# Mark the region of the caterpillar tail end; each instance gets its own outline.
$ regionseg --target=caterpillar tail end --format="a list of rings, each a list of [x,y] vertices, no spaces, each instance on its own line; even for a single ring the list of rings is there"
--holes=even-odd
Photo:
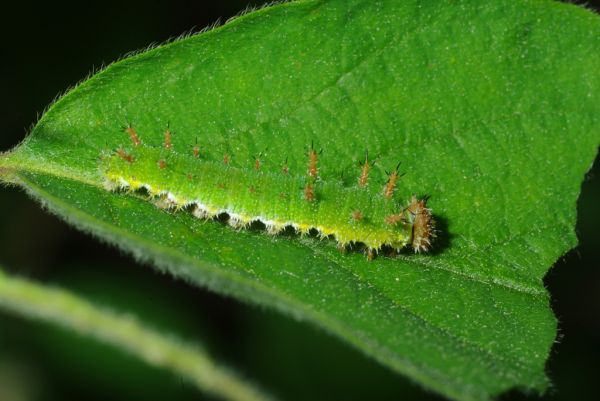
[[[413,193],[411,204],[408,206],[408,210],[414,215],[413,237],[411,245],[415,253],[424,252],[428,251],[431,246],[432,239],[436,236],[434,226],[435,228],[435,222],[431,213],[432,209],[426,207],[428,197],[424,197],[420,202]]]

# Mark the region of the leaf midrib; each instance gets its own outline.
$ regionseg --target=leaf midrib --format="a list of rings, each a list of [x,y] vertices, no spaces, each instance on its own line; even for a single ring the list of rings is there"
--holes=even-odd
[[[542,296],[546,293],[544,289],[539,289],[530,284],[523,283],[518,287],[508,283],[515,281],[506,279],[501,282],[493,281],[486,281],[474,276],[469,275],[465,273],[449,269],[443,265],[432,265],[423,259],[413,260],[415,259],[402,258],[403,261],[417,265],[431,267],[449,272],[471,280],[489,285],[493,284],[506,289],[519,292],[524,292],[536,296]],[[82,183],[99,188],[102,187],[99,180],[82,179],[82,175],[77,176],[73,173],[64,175],[65,169],[58,169],[38,167],[38,164],[26,164],[29,169],[19,169],[18,171],[23,170],[32,173],[39,173]],[[564,227],[566,224],[558,223],[556,224],[548,225],[541,227],[536,227],[530,231],[515,234],[501,242],[480,246],[476,246],[470,245],[470,249],[476,253],[480,253],[489,248],[501,244],[509,242],[515,238],[523,237],[536,231],[547,230],[553,227]],[[20,179],[26,180],[19,174]],[[519,287],[526,287],[526,291]],[[498,254],[504,261],[505,258]]]

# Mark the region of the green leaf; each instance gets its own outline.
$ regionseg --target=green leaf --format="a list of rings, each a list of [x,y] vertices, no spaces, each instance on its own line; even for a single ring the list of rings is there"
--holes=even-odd
[[[548,306],[548,295],[541,280],[554,261],[577,243],[574,231],[576,202],[582,177],[595,156],[600,134],[597,112],[600,102],[598,16],[575,6],[545,1],[448,2],[342,1],[293,2],[254,12],[212,31],[173,43],[118,62],[85,82],[52,106],[20,147],[0,160],[4,181],[18,183],[64,218],[176,276],[227,295],[276,308],[324,327],[385,364],[428,387],[456,399],[488,399],[515,386],[543,392],[549,384],[543,367],[556,334],[556,320]],[[401,161],[404,175],[397,197],[405,200],[413,193],[430,195],[439,230],[434,253],[418,255],[403,253],[394,259],[382,255],[369,263],[359,249],[341,255],[334,240],[288,234],[276,237],[267,236],[257,227],[239,232],[217,221],[205,223],[186,213],[169,214],[146,202],[141,195],[105,192],[96,162],[102,149],[119,147],[130,140],[121,130],[126,118],[137,123],[137,132],[146,143],[159,147],[168,121],[175,132],[175,152],[190,152],[197,137],[205,160],[219,161],[227,147],[234,153],[233,166],[250,168],[253,157],[266,150],[265,170],[277,173],[286,158],[293,174],[305,174],[306,162],[302,149],[313,141],[323,151],[320,174],[327,179],[337,179],[342,173],[347,185],[354,185],[366,148],[375,164],[371,186]]]
[[[186,376],[200,389],[229,400],[250,401],[265,401],[271,399],[240,379],[234,374],[213,361],[206,351],[194,345],[184,343],[156,332],[146,327],[132,316],[121,316],[93,305],[84,299],[65,290],[50,288],[25,280],[8,276],[0,269],[0,308],[13,313],[17,313],[32,319],[53,323],[62,326],[79,334],[92,337],[102,342],[114,345],[138,357],[150,365],[169,369],[177,374]]]

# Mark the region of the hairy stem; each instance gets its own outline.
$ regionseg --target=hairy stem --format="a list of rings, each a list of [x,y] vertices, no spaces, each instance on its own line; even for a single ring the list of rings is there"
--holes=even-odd
[[[149,329],[131,315],[118,315],[113,312],[95,306],[84,299],[62,289],[48,287],[25,280],[8,276],[0,270],[0,308],[26,317],[60,325],[79,334],[92,337],[100,341],[111,344],[133,354],[153,366],[169,369],[179,375],[184,375],[193,381],[199,389],[220,396],[225,399],[251,401],[267,400],[272,399],[212,360],[207,353],[198,347],[183,343]]]

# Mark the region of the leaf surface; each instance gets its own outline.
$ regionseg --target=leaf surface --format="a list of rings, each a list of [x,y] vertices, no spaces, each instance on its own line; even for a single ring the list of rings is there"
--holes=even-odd
[[[516,386],[543,392],[549,384],[543,368],[557,331],[542,278],[556,259],[578,243],[575,234],[576,202],[582,177],[594,158],[599,140],[597,111],[600,101],[598,17],[574,6],[544,1],[445,2],[329,1],[289,3],[257,11],[204,34],[191,37],[118,62],[79,86],[51,107],[18,150],[0,159],[4,180],[19,183],[71,222],[187,281],[245,300],[277,308],[324,327],[392,368],[437,391],[457,399],[487,399]],[[287,157],[291,174],[305,174],[307,161],[302,150],[313,141],[322,151],[320,175],[326,179],[344,178],[346,185],[355,185],[366,149],[376,162],[370,184],[374,192],[400,160],[405,174],[396,195],[399,199],[428,194],[438,222],[438,239],[431,254],[402,253],[393,259],[383,254],[369,263],[359,248],[341,255],[333,240],[289,233],[270,238],[257,227],[239,232],[216,220],[205,223],[186,213],[167,214],[139,196],[104,191],[96,161],[104,148],[117,148],[130,140],[121,128],[126,118],[137,123],[137,132],[146,144],[160,147],[167,121],[175,132],[174,152],[189,153],[197,138],[203,159],[219,161],[227,148],[234,154],[232,165],[251,169],[252,157],[265,152],[265,170],[278,173]]]

